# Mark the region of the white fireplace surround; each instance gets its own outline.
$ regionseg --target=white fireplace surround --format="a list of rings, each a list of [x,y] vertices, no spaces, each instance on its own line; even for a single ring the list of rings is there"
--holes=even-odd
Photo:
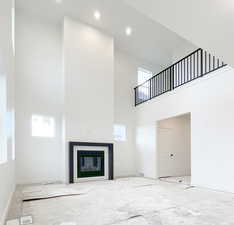
[[[108,180],[109,174],[109,163],[108,159],[109,159],[108,147],[104,146],[75,146],[74,149],[73,154],[74,166],[73,171],[74,169],[74,175],[73,179],[75,183],[82,182],[98,180]],[[104,172],[104,176],[94,177],[82,178],[78,178],[77,173],[78,164],[77,157],[78,151],[104,151],[104,168],[105,166]]]

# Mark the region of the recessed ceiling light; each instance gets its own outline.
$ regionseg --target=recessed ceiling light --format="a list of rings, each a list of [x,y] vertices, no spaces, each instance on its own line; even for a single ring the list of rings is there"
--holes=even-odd
[[[132,33],[132,28],[130,27],[126,27],[126,28],[125,32],[127,36],[130,36]]]
[[[63,0],[56,0],[54,1],[58,4],[61,4]]]
[[[94,13],[94,17],[96,20],[100,20],[101,16],[101,14],[97,9]]]

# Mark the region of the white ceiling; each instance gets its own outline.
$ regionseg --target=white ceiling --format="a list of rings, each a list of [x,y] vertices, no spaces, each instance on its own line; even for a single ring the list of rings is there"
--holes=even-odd
[[[123,0],[63,0],[62,4],[56,4],[54,0],[16,0],[16,9],[19,10],[21,9],[29,11],[35,15],[41,16],[45,18],[52,19],[58,22],[62,22],[64,16],[70,16],[74,18],[96,27],[113,36],[115,40],[115,47],[122,49],[131,55],[133,55],[137,58],[143,59],[151,63],[164,67],[171,64],[174,51],[179,48],[184,48],[184,46],[188,46],[188,42],[173,32],[163,26],[140,13],[129,5],[125,4]],[[95,10],[99,10],[101,13],[101,21],[96,21],[93,16]],[[131,26],[133,30],[132,34],[129,38],[125,34],[125,30],[126,26]]]
[[[159,22],[168,28],[173,31],[202,48],[207,50],[225,62],[234,67],[234,59],[233,54],[234,50],[234,46],[233,42],[234,38],[234,0],[147,0],[147,4],[141,0],[124,0],[126,4],[128,4],[136,9],[141,13],[155,21]]]

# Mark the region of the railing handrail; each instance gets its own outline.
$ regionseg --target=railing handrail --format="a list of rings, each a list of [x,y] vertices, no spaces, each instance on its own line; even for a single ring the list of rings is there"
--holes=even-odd
[[[134,87],[135,95],[135,105],[137,105],[147,101],[162,94],[172,90],[191,81],[201,77],[209,73],[219,69],[227,65],[222,61],[201,48],[199,48],[192,52],[163,70],[142,83]],[[144,89],[146,91],[141,91]],[[144,85],[147,84],[147,86]]]
[[[168,70],[179,63],[187,58],[188,58],[192,55],[201,50],[203,49],[199,48],[198,49],[189,54],[183,58],[177,61],[170,66],[158,73],[153,76],[147,80],[143,82],[143,83],[136,86],[133,88],[135,89],[150,81],[152,79],[164,72]]]

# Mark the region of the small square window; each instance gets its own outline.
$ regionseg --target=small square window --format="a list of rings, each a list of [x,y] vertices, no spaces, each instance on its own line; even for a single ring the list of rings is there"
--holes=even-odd
[[[122,125],[116,125],[118,124],[114,125],[114,140],[117,141],[126,141],[126,126]]]
[[[32,118],[32,136],[37,137],[49,137],[51,138],[55,136],[55,122],[53,117],[50,117],[38,115],[33,115]]]

